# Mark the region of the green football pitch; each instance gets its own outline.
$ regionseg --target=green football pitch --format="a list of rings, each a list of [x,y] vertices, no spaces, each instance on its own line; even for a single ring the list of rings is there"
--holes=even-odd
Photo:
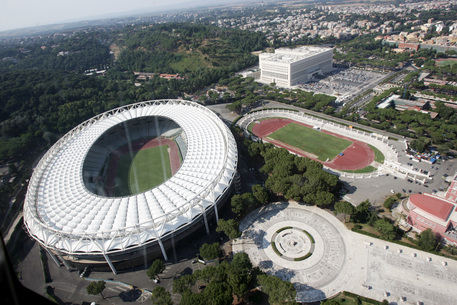
[[[442,60],[444,61],[439,61],[438,64],[440,66],[449,66],[453,67],[451,66],[457,65],[457,61],[453,60]]]
[[[141,150],[132,154],[127,153],[120,156],[119,160],[116,180],[117,185],[114,191],[114,196],[125,196],[133,194],[137,194],[148,190],[162,183],[166,180],[171,177],[171,169],[168,151],[169,145],[164,145],[162,146]]]
[[[290,123],[284,127],[270,134],[268,137],[299,149],[306,152],[316,155],[318,159],[325,162],[327,159],[331,160],[353,143],[345,139],[340,138],[294,123]]]

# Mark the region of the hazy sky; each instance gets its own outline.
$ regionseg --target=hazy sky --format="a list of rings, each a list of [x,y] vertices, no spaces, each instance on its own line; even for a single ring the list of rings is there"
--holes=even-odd
[[[146,12],[151,11],[155,8],[160,8],[165,6],[176,5],[176,8],[181,8],[185,2],[187,8],[191,3],[196,5],[204,1],[192,0],[89,0],[0,0],[0,31],[26,27],[75,21],[85,19],[94,19],[104,15],[135,11],[142,9]]]

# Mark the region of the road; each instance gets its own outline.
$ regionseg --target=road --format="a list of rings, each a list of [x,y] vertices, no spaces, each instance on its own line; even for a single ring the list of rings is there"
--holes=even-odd
[[[381,130],[346,120],[310,110],[269,100],[264,100],[262,105],[254,108],[251,110],[256,110],[272,108],[281,108],[298,110],[307,114],[327,120],[339,123],[345,125],[350,125],[356,128],[362,129],[366,131],[375,133],[397,139],[403,137],[397,134]],[[233,112],[228,111],[225,107],[228,104],[219,104],[217,105],[212,105],[207,107],[219,114],[225,121],[231,122],[239,116]],[[405,138],[408,140],[413,140],[409,138]]]

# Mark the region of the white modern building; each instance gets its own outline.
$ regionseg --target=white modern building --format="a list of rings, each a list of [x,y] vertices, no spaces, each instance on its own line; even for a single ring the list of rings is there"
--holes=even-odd
[[[288,87],[309,81],[315,75],[321,75],[332,70],[333,49],[321,47],[304,46],[292,49],[286,48],[275,49],[275,53],[261,53],[259,56],[259,62],[261,73],[260,82],[269,84],[274,83],[281,87]]]
[[[144,255],[161,254],[167,260],[167,249],[191,233],[204,227],[209,234],[209,218],[213,217],[218,221],[218,208],[229,194],[237,169],[237,147],[232,134],[226,125],[210,110],[198,104],[182,100],[155,100],[124,106],[101,114],[79,125],[62,137],[44,156],[36,167],[30,180],[24,204],[24,223],[28,234],[40,244],[57,264],[63,264],[68,268],[83,264],[98,265],[106,269],[107,264],[115,274],[118,265],[126,265],[134,259],[145,260]],[[112,150],[150,136],[165,137],[172,133],[175,137],[183,158],[181,166],[173,176],[159,185],[144,192],[115,196],[100,192],[91,179],[97,171],[102,173]],[[122,131],[123,126],[130,128],[130,133]],[[148,124],[148,120],[156,120],[156,124]]]

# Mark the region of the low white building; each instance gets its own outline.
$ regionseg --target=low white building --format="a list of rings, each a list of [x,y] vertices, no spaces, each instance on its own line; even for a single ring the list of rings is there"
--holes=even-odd
[[[261,73],[260,82],[265,83],[274,83],[282,87],[288,87],[309,81],[313,76],[317,74],[321,75],[328,72],[332,69],[333,49],[321,47],[305,46],[293,49],[285,48],[276,49],[274,53],[261,53],[259,56],[259,62]]]

